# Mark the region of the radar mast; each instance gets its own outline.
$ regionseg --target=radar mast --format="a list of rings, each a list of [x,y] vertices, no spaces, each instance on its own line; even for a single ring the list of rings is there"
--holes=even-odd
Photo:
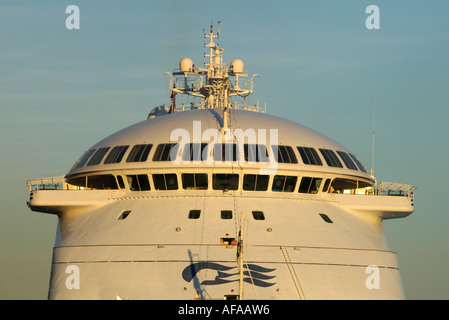
[[[205,63],[204,68],[196,67],[191,59],[186,57],[181,59],[179,65],[179,71],[174,71],[170,74],[170,82],[171,98],[178,93],[203,98],[200,108],[223,109],[223,129],[229,128],[229,110],[233,108],[239,108],[237,102],[233,102],[230,98],[237,96],[245,98],[253,92],[253,80],[257,73],[248,80],[248,73],[244,71],[244,64],[242,60],[238,59],[234,59],[229,65],[223,62],[223,48],[214,42],[214,38],[219,38],[220,32],[220,23],[218,23],[218,32],[215,34],[211,23],[209,33],[203,32],[203,38],[209,38],[209,42],[203,45],[210,50],[204,57],[208,57],[208,63]],[[255,111],[260,111],[258,106],[249,107],[245,103],[240,107]]]

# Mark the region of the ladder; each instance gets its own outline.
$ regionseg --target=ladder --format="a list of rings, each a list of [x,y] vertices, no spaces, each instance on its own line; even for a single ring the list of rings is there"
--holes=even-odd
[[[258,301],[260,299],[252,276],[251,271],[246,260],[244,252],[245,251],[243,247],[244,245],[243,237],[244,221],[243,211],[240,216],[240,224],[238,234],[237,257],[237,261],[239,272],[239,300],[244,300],[244,270],[245,265],[252,285],[253,290],[246,289],[245,292],[254,291],[254,292]],[[246,234],[248,234],[248,224],[246,224]]]
[[[280,249],[286,262],[286,264],[288,268],[293,281],[295,285],[296,290],[301,301],[306,299],[301,287],[297,276],[289,256],[287,250],[285,246],[280,246]]]

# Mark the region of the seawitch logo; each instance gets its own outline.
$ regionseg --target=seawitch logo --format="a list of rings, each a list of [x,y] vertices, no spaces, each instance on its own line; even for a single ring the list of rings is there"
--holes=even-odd
[[[182,271],[182,276],[185,281],[190,282],[195,278],[200,271],[205,270],[216,270],[213,279],[209,279],[203,280],[200,284],[201,286],[208,285],[218,285],[233,282],[239,282],[237,267],[232,267],[221,264],[210,262],[197,262],[189,265]],[[272,287],[275,283],[270,281],[276,277],[271,273],[277,269],[272,269],[253,264],[244,264],[245,271],[243,272],[244,276],[243,281],[250,284],[260,287]]]

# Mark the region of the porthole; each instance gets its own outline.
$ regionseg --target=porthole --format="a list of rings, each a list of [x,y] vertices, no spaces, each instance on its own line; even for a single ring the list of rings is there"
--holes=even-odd
[[[232,219],[232,211],[230,210],[222,210],[221,213],[221,219]]]
[[[188,218],[191,219],[198,219],[200,217],[201,211],[202,210],[190,210]]]
[[[252,211],[253,218],[256,220],[265,220],[264,213],[261,211]]]
[[[117,218],[117,220],[123,220],[127,218],[132,211],[133,210],[126,210],[122,212]]]
[[[327,215],[323,213],[319,213],[319,214],[324,221],[328,223],[333,223],[333,222]]]

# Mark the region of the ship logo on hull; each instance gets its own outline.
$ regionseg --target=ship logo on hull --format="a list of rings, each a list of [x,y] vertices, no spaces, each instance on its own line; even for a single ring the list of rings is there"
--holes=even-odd
[[[182,273],[182,277],[186,282],[190,282],[193,280],[199,281],[198,278],[195,278],[198,273],[203,270],[214,270],[217,272],[214,279],[204,280],[199,284],[203,286],[210,285],[217,285],[239,281],[239,272],[237,267],[232,267],[221,264],[210,262],[197,262],[191,264],[184,269]],[[243,281],[245,282],[260,287],[269,287],[274,285],[274,282],[269,282],[267,281],[276,277],[269,274],[277,269],[271,269],[259,266],[255,264],[244,264]]]

